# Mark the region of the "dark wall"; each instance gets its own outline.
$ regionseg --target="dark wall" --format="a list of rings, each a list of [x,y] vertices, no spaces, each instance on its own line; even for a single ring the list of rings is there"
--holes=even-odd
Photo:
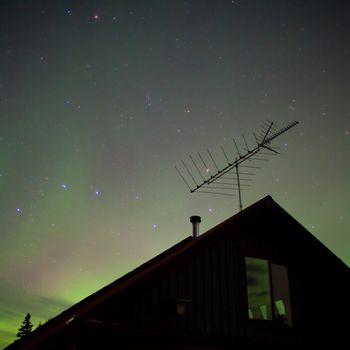
[[[131,324],[143,328],[151,328],[169,330],[169,332],[222,335],[227,336],[237,334],[238,324],[237,317],[238,313],[237,306],[238,290],[237,271],[238,261],[237,246],[233,238],[225,235],[224,239],[211,239],[204,242],[200,242],[189,252],[184,254],[162,268],[151,276],[145,278],[134,286],[94,311],[93,317],[122,323]],[[187,311],[183,316],[176,313],[176,303],[178,299],[185,300]]]

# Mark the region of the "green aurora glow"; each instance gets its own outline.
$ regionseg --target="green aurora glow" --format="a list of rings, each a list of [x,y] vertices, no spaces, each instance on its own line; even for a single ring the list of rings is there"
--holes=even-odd
[[[0,3],[1,42],[0,117],[0,348],[12,341],[26,313],[31,313],[34,325],[43,322],[189,235],[190,231],[189,215],[202,216],[201,233],[237,212],[237,199],[189,193],[173,167],[183,159],[207,148],[217,155],[222,144],[232,156],[231,136],[240,141],[243,132],[252,144],[252,134],[269,118],[281,126],[298,119],[301,124],[280,138],[281,155],[264,164],[243,196],[244,207],[268,194],[346,263],[350,265],[349,213],[350,147],[350,113],[349,102],[350,80],[350,4],[341,0],[325,1],[227,1],[105,1],[61,2],[6,0]]]

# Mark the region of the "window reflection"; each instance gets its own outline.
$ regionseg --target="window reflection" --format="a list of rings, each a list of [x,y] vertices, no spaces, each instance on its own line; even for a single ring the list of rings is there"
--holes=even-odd
[[[247,288],[248,296],[248,308],[249,318],[257,319],[272,320],[272,316],[271,295],[270,287],[269,268],[267,260],[258,259],[254,258],[246,257]]]
[[[272,281],[273,295],[275,306],[274,315],[276,319],[282,322],[287,324],[292,325],[291,305],[290,302],[289,288],[288,271],[286,266],[279,265],[271,262],[271,275]]]

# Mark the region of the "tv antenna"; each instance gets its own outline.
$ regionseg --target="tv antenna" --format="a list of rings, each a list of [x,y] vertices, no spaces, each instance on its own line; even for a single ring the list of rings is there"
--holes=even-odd
[[[252,180],[251,176],[255,175],[254,171],[262,167],[252,164],[253,161],[269,161],[268,157],[279,154],[279,148],[272,145],[272,141],[299,123],[298,121],[294,121],[280,129],[273,121],[267,121],[261,128],[259,135],[253,134],[256,142],[256,147],[250,148],[244,135],[242,135],[244,145],[242,153],[234,138],[232,138],[232,147],[236,154],[233,158],[228,156],[223,146],[219,146],[227,165],[219,169],[217,162],[208,148],[205,158],[199,151],[196,157],[189,155],[189,162],[181,161],[182,166],[180,171],[175,165],[176,170],[192,194],[193,192],[205,193],[229,196],[235,196],[238,191],[239,209],[242,210],[242,192],[247,187],[249,187]]]

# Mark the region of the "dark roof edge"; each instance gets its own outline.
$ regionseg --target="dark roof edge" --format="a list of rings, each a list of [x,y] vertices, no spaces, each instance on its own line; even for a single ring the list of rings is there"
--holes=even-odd
[[[19,340],[4,349],[24,349],[28,350],[33,348],[50,336],[62,329],[71,322],[111,296],[136,282],[149,273],[157,269],[194,245],[215,234],[224,225],[232,221],[236,221],[250,213],[261,207],[271,207],[282,212],[306,231],[331,254],[337,258],[341,263],[349,269],[347,265],[287,212],[274,201],[272,197],[268,195],[248,207],[222,222],[195,238],[191,236],[186,238],[158,255],[152,258],[135,269],[131,271],[73,305],[41,326],[40,328],[35,330],[25,339]]]
[[[277,205],[274,201],[271,196],[267,196],[210,229],[206,232],[193,239],[192,235],[188,237],[161,253],[147,261],[138,267],[78,302],[48,321],[39,328],[36,329],[26,337],[18,340],[8,346],[3,350],[18,349],[24,349],[28,350],[33,348],[39,344],[45,339],[62,329],[76,318],[85,313],[115,293],[129,286],[140,279],[147,274],[153,271],[197,243],[216,232],[220,227],[226,224],[230,221],[235,220],[249,212],[253,209],[260,206],[270,206]]]
[[[278,208],[279,211],[283,212],[284,215],[288,217],[295,222],[295,224],[302,228],[302,229],[308,233],[310,238],[314,241],[320,246],[321,246],[324,251],[328,253],[327,254],[331,256],[343,265],[349,272],[350,274],[350,267],[340,258],[329,248],[313,234],[304,226],[289,213],[282,207],[271,198],[273,197],[268,196],[263,199],[267,199],[269,197],[272,202],[271,205],[276,208]]]
[[[256,206],[265,205],[275,203],[271,197],[267,196],[236,214],[204,233],[194,239],[191,235],[163,252],[147,261],[138,267],[78,302],[48,321],[39,328],[36,329],[24,339],[20,339],[9,345],[4,349],[31,349],[40,343],[45,339],[62,329],[72,321],[115,293],[125,288],[138,280],[148,273],[154,270],[179,254],[186,250],[194,244],[201,241],[214,232],[223,225],[232,220],[246,213]]]

